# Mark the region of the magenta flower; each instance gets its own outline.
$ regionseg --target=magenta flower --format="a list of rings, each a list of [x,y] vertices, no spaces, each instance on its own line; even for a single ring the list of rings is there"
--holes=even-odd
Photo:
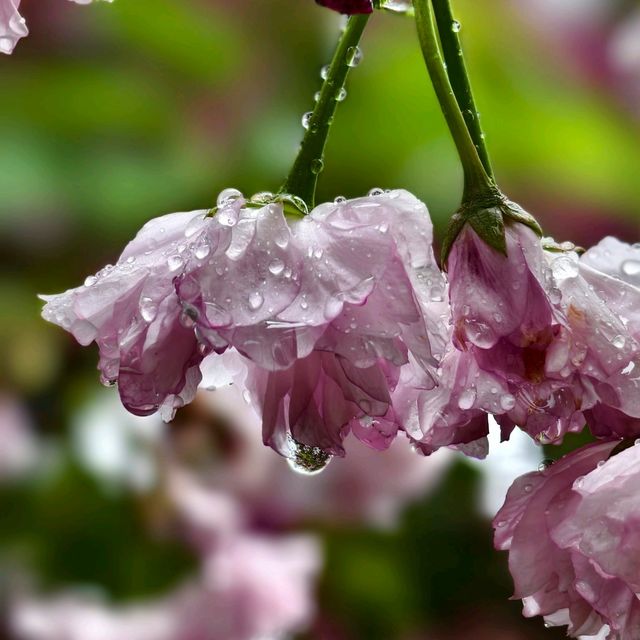
[[[545,250],[533,231],[523,224],[511,222],[506,225],[506,256],[485,244],[467,224],[453,244],[449,258],[450,295],[454,327],[453,342],[460,349],[472,355],[481,372],[497,377],[509,388],[504,404],[495,412],[506,435],[516,424],[545,442],[559,440],[567,432],[583,429],[585,413],[595,407],[598,415],[613,409],[630,416],[640,415],[634,396],[623,398],[635,385],[635,376],[628,375],[640,350],[636,335],[640,305],[640,290],[593,268],[588,257],[580,259],[570,246]],[[611,430],[596,426],[595,433],[610,436]]]
[[[494,520],[496,548],[509,551],[509,565],[516,587],[515,597],[523,599],[525,616],[543,615],[549,625],[567,625],[570,636],[598,634],[606,624],[609,629],[608,639],[637,640],[640,636],[640,609],[638,573],[638,536],[633,533],[638,524],[638,502],[640,447],[634,446],[605,461],[617,443],[606,442],[585,447],[566,456],[542,472],[530,473],[516,480],[509,491],[504,505]]]
[[[181,306],[172,281],[185,269],[185,253],[198,250],[192,247],[205,227],[206,210],[166,215],[148,222],[127,246],[115,266],[108,265],[93,276],[89,276],[81,286],[58,295],[42,297],[46,302],[42,317],[71,332],[80,344],[87,345],[94,341],[99,346],[101,379],[108,385],[117,383],[122,402],[129,411],[138,415],[148,415],[162,407],[166,417],[171,417],[175,409],[192,400],[201,377],[198,366],[203,357],[194,333],[190,310]]]
[[[353,14],[363,14],[372,13],[373,7],[371,0],[316,0],[317,4],[324,6],[344,14],[352,15]]]

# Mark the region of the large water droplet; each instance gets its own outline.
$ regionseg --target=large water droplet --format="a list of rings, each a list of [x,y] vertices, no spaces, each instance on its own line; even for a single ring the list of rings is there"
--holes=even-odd
[[[454,33],[456,33],[460,32],[461,28],[461,25],[459,21],[455,20],[452,23],[451,28]]]
[[[291,469],[300,474],[310,476],[318,474],[324,470],[330,461],[332,456],[320,448],[296,443],[294,453],[287,460]]]
[[[324,65],[320,70],[320,76],[322,80],[326,80],[328,76],[330,68],[330,66],[328,65]]]
[[[335,97],[336,102],[341,102],[345,100],[347,96],[347,92],[345,88],[343,86],[338,92]]]
[[[352,46],[347,49],[345,63],[350,67],[357,67],[360,63],[362,59],[363,55],[361,49],[357,46]]]
[[[261,307],[264,301],[264,299],[261,293],[257,291],[250,293],[248,301],[250,308],[255,311]]]
[[[234,202],[243,197],[243,195],[238,189],[232,188],[226,188],[219,193],[217,197],[217,208],[222,209],[231,206]]]
[[[89,287],[93,286],[97,281],[99,279],[92,275],[89,275],[84,281],[84,286]]]
[[[322,159],[321,158],[317,158],[311,161],[311,172],[316,175],[322,172],[324,167],[324,164]]]
[[[616,335],[612,340],[612,344],[615,348],[620,349],[624,348],[626,341],[625,337],[621,335]]]
[[[465,332],[468,340],[477,347],[483,349],[488,349],[495,345],[497,337],[490,326],[482,322],[474,320],[465,320]]]

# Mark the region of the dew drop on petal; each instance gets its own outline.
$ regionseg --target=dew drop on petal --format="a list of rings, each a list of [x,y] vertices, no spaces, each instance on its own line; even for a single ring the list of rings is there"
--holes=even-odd
[[[634,260],[625,260],[621,266],[621,270],[624,275],[629,276],[636,276],[640,275],[640,261]]]
[[[283,271],[285,267],[285,263],[281,259],[277,258],[272,260],[268,268],[270,273],[274,275],[280,275]]]
[[[500,397],[500,405],[503,410],[508,411],[512,410],[516,404],[516,400],[514,396],[510,394],[505,394]]]
[[[370,189],[367,195],[371,197],[371,196],[375,197],[377,196],[384,195],[384,189],[376,187],[377,188],[374,188]]]
[[[206,258],[209,254],[211,249],[208,242],[202,242],[196,246],[195,251],[194,249],[194,254],[197,259],[202,259]]]
[[[462,410],[468,410],[472,408],[476,400],[477,394],[475,388],[469,388],[462,392],[458,400],[458,407]]]
[[[621,335],[616,335],[612,340],[612,344],[615,348],[620,349],[624,348],[624,347],[626,343],[625,337]]]
[[[143,296],[140,300],[139,307],[141,316],[145,322],[151,323],[156,317],[158,310],[158,306],[151,297]]]
[[[84,281],[84,286],[89,287],[93,286],[97,281],[99,279],[95,277],[97,276],[89,275]]]
[[[569,254],[570,255],[563,255],[555,259],[551,265],[554,277],[560,281],[576,277],[579,272],[577,257]]]
[[[167,263],[169,270],[173,272],[178,270],[184,266],[184,262],[181,256],[176,254],[169,257]]]
[[[261,307],[264,301],[264,299],[261,293],[256,291],[249,294],[249,305],[251,309],[255,311]]]
[[[230,207],[221,209],[217,212],[216,218],[220,225],[227,227],[231,227],[235,226],[238,220],[238,214],[236,210]]]

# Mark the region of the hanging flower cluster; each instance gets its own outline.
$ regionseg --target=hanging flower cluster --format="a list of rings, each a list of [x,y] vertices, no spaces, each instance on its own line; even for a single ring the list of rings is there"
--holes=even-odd
[[[70,331],[81,344],[97,343],[102,382],[117,386],[124,407],[141,416],[159,411],[166,420],[193,398],[200,383],[209,388],[234,382],[261,417],[263,440],[304,474],[320,471],[333,456],[345,456],[344,442],[349,433],[376,450],[386,450],[402,432],[424,456],[446,446],[479,458],[486,456],[489,416],[495,416],[505,440],[518,427],[541,444],[560,443],[566,434],[588,429],[599,442],[573,452],[548,469],[517,479],[495,521],[497,547],[509,551],[511,569],[527,615],[544,615],[549,624],[567,624],[571,635],[602,633],[623,640],[640,640],[637,545],[631,533],[638,509],[635,487],[637,447],[610,456],[623,439],[640,437],[640,249],[609,237],[587,251],[542,237],[535,219],[501,195],[491,170],[457,35],[460,29],[448,2],[413,0],[418,34],[431,79],[464,167],[464,198],[445,239],[443,266],[434,259],[432,226],[426,206],[406,190],[373,190],[365,197],[320,204],[309,212],[304,202],[312,203],[324,145],[337,103],[343,100],[345,75],[361,58],[358,42],[373,7],[409,11],[408,3],[318,0],[319,4],[351,15],[331,64],[322,70],[324,82],[314,109],[302,118],[306,131],[298,156],[279,196],[266,193],[247,198],[234,188],[221,191],[215,209],[170,214],[147,222],[117,261],[63,294],[45,297],[44,318]],[[5,0],[0,15],[8,23],[17,6]]]

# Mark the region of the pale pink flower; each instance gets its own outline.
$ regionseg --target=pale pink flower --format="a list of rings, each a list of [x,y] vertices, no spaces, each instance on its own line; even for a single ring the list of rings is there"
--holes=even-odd
[[[95,340],[100,352],[99,367],[104,384],[117,384],[122,402],[129,411],[138,415],[146,415],[157,411],[161,404],[169,418],[175,409],[192,399],[201,376],[198,366],[203,356],[199,350],[188,309],[183,308],[176,294],[173,281],[184,269],[187,235],[196,235],[204,228],[206,210],[166,215],[149,221],[127,246],[115,266],[108,265],[93,276],[89,276],[81,286],[58,295],[41,297],[46,301],[42,316],[71,332],[81,345],[88,345]]]
[[[639,523],[638,506],[640,447],[634,446],[608,459],[617,441],[590,445],[568,455],[541,472],[530,473],[516,480],[509,491],[504,505],[494,520],[496,548],[509,550],[509,564],[516,588],[515,597],[523,599],[525,616],[543,615],[549,625],[568,625],[571,636],[598,634],[606,624],[611,632],[605,637],[632,640],[640,639],[639,565],[640,551],[635,533]]]
[[[636,335],[640,305],[640,290],[590,266],[588,257],[580,259],[570,246],[545,250],[533,231],[520,223],[507,223],[506,228],[506,256],[489,247],[467,225],[453,244],[448,263],[453,323],[453,342],[460,349],[471,354],[481,372],[500,380],[508,392],[501,395],[500,406],[489,409],[497,418],[506,436],[516,424],[544,442],[560,440],[566,432],[582,430],[585,422],[585,412],[593,408],[619,410],[632,417],[637,413],[634,397],[622,398],[637,382],[628,373],[640,351]],[[487,409],[481,402],[481,393],[472,409]],[[596,428],[597,435],[607,435],[606,430]]]

